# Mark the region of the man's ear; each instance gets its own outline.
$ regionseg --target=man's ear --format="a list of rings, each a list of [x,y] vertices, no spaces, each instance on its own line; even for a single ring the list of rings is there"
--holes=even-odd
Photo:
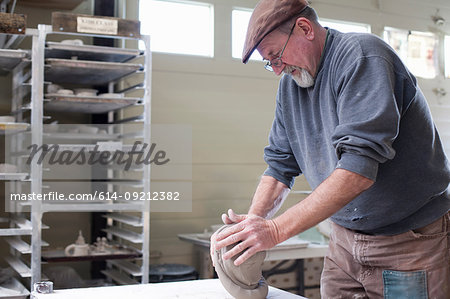
[[[306,18],[302,17],[301,17],[296,20],[296,27],[298,27],[302,31],[304,36],[310,41],[314,39],[314,29],[312,25],[311,21]]]

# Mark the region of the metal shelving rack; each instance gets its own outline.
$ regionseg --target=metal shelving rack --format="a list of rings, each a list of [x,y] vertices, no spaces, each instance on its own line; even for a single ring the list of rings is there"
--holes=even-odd
[[[60,29],[55,31],[55,26],[39,25],[37,29],[26,29],[26,35],[32,37],[32,50],[26,54],[29,58],[22,57],[18,64],[13,67],[13,98],[12,109],[17,121],[22,122],[25,110],[30,113],[29,125],[25,134],[31,134],[31,143],[39,146],[43,145],[45,112],[47,102],[53,99],[44,93],[44,86],[51,81],[58,82],[62,78],[80,84],[107,84],[109,92],[113,92],[123,78],[129,74],[143,73],[143,82],[135,87],[144,90],[144,96],[108,111],[108,120],[110,124],[126,122],[126,119],[119,120],[117,110],[128,106],[139,105],[143,107],[143,115],[130,119],[141,121],[144,130],[138,136],[145,143],[150,144],[151,122],[151,67],[152,61],[149,36],[118,36],[73,32]],[[17,206],[18,210],[29,209],[29,219],[26,226],[0,229],[0,236],[5,236],[11,247],[12,256],[6,258],[10,265],[24,278],[30,278],[30,286],[44,279],[41,269],[42,255],[41,246],[49,245],[42,240],[42,229],[47,227],[41,223],[43,214],[49,212],[104,212],[108,227],[104,229],[109,238],[121,243],[132,243],[142,255],[137,264],[132,261],[121,261],[113,260],[107,261],[107,269],[101,272],[118,284],[148,283],[148,278],[150,255],[150,202],[86,203],[64,203],[52,204],[34,200]],[[47,42],[47,37],[52,34],[62,34],[73,37],[82,36],[110,38],[122,40],[130,39],[143,41],[145,48],[144,52],[129,49],[111,48],[88,45],[84,46],[64,45],[60,43]],[[29,173],[12,184],[14,192],[21,192],[22,183],[29,183],[29,192],[39,194],[43,192],[45,181],[43,181],[43,166],[39,163],[31,163]],[[122,185],[139,186],[146,195],[150,192],[150,166],[139,169],[143,179],[136,185],[136,182],[107,182],[108,190],[118,190]],[[130,64],[125,61],[133,57],[140,57],[144,59],[143,65]],[[79,61],[70,61],[71,56],[99,60],[86,63]],[[31,99],[30,103],[24,103],[23,99],[27,93],[23,92],[24,88],[30,88]],[[106,69],[109,76],[98,76],[98,67]],[[24,235],[32,237],[30,245],[19,237]],[[31,72],[24,73],[26,63],[31,64]],[[109,68],[118,69],[124,66],[125,71],[116,73]],[[26,253],[30,255],[29,263],[22,258]],[[0,177],[0,179],[18,179],[13,177]],[[64,77],[67,71],[71,71],[71,76]],[[113,175],[116,170],[112,169],[107,175]],[[82,113],[92,111],[88,108],[84,111],[80,108]],[[90,104],[77,103],[80,107]],[[125,212],[134,212],[131,216]],[[116,99],[109,99],[112,103]],[[118,137],[113,134],[111,138]],[[119,20],[119,24],[125,20]]]
[[[0,75],[4,76],[11,73],[13,85],[13,94],[17,96],[24,93],[27,87],[16,89],[14,87],[19,86],[18,82],[24,83],[28,79],[25,70],[30,64],[30,52],[25,50],[14,49],[14,45],[25,38],[25,19],[23,15],[8,14],[0,13],[2,21],[2,31],[0,35],[0,44],[2,49],[0,49]],[[31,277],[31,273],[30,268],[18,258],[22,254],[31,254],[31,246],[20,238],[32,236],[33,230],[29,221],[23,218],[21,213],[8,213],[13,216],[0,219],[0,222],[7,223],[7,227],[3,226],[0,230],[0,237],[6,241],[10,246],[10,251],[11,255],[5,257],[5,261],[22,277]],[[30,124],[25,122],[20,115],[14,114],[15,122],[6,122],[0,123],[0,135],[15,135],[19,136],[29,129]],[[13,182],[24,181],[29,178],[29,173],[22,169],[17,172],[9,172],[5,169],[3,173],[0,173],[0,180],[6,182]],[[30,292],[14,277],[12,277],[0,285],[2,288],[14,290],[18,295],[27,296]],[[16,99],[13,97],[12,106],[12,111],[16,110],[14,105]],[[39,244],[46,246],[45,242]]]

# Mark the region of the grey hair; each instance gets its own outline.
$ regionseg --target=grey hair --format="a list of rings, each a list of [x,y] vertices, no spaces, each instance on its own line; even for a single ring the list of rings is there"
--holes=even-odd
[[[300,14],[296,15],[290,19],[285,22],[276,29],[280,31],[281,32],[287,34],[289,34],[294,23],[299,17],[303,17],[318,25],[319,23],[319,18],[316,12],[312,7],[308,6],[300,13]]]

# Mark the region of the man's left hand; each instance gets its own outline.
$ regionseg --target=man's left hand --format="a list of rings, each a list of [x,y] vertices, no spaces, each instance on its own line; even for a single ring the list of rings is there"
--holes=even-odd
[[[239,253],[244,252],[233,262],[237,267],[257,252],[272,248],[279,243],[280,237],[279,229],[273,220],[267,220],[261,217],[254,215],[246,215],[244,220],[238,219],[232,219],[237,215],[230,211],[229,214],[229,218],[234,222],[238,222],[233,226],[228,228],[219,233],[215,238],[215,250],[219,250],[222,248],[232,244],[239,243],[234,247],[223,255],[223,259],[229,259]]]

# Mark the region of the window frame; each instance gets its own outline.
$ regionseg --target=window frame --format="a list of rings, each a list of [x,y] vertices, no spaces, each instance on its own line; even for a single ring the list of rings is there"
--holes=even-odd
[[[240,7],[232,7],[231,14],[231,58],[234,59],[242,59],[242,54],[243,48],[245,41],[245,35],[243,40],[242,38],[242,48],[240,51],[239,56],[235,57],[233,52],[235,39],[234,38],[234,11],[249,12],[250,14],[254,11],[253,10],[252,8]],[[255,50],[252,54],[249,59],[249,61],[255,62],[259,62],[263,63],[263,59],[261,55]],[[247,27],[243,29],[243,30],[247,31]]]
[[[445,35],[444,38],[444,43],[443,47],[444,55],[444,76],[446,79],[450,79],[450,35]]]
[[[393,27],[385,26],[383,29],[382,37],[384,41],[390,45],[402,60],[405,65],[406,65],[413,75],[419,78],[429,80],[436,79],[440,74],[439,57],[438,59],[439,53],[439,37],[435,33],[427,31],[410,30]],[[410,61],[411,57],[408,56],[410,50],[409,45],[410,41],[408,40],[410,35],[424,36],[428,36],[434,38],[434,45],[433,49],[434,55],[434,63],[433,61],[434,69],[434,76],[432,77],[426,76],[426,74],[419,74],[414,72],[414,68],[411,66],[414,65]],[[404,33],[407,32],[406,56],[405,58],[403,53],[399,53],[389,42],[387,36],[387,32],[390,31],[396,31]]]

